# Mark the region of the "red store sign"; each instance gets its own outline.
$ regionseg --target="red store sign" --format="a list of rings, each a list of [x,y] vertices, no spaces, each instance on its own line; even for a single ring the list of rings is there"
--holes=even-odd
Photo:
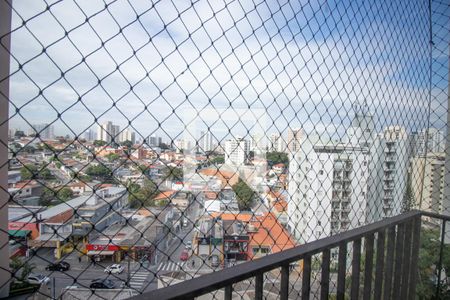
[[[90,251],[117,251],[121,250],[119,246],[115,245],[109,245],[111,244],[106,245],[102,245],[88,244],[86,247],[87,250]]]

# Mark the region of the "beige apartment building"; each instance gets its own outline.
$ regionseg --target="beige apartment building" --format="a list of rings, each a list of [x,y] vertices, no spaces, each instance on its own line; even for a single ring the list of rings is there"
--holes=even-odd
[[[431,152],[426,155],[413,157],[411,160],[411,187],[415,202],[415,206],[417,209],[439,213],[442,211],[442,200],[444,196],[445,158],[445,153],[441,152]]]

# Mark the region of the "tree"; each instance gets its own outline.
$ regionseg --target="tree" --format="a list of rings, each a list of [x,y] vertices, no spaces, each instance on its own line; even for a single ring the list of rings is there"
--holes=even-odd
[[[119,159],[121,157],[118,154],[114,153],[110,153],[105,156],[109,162],[112,162]]]
[[[57,196],[58,199],[64,202],[72,198],[73,196],[73,192],[70,188],[66,187],[65,187],[58,191]]]
[[[32,272],[35,268],[35,264],[30,263],[27,261],[23,262],[20,258],[16,257],[15,257],[10,261],[10,265],[11,271],[12,273],[16,273],[20,270],[22,270],[20,274],[21,275],[15,276],[19,281],[25,282],[27,278]]]
[[[56,196],[54,191],[51,189],[47,187],[45,187],[42,194],[41,193],[39,204],[43,206],[50,206],[52,202],[52,201],[55,197]]]
[[[415,203],[414,195],[412,191],[411,180],[411,175],[412,174],[408,173],[407,178],[406,189],[403,197],[402,210],[404,212],[409,211],[414,207]]]
[[[236,184],[232,186],[233,191],[235,192],[240,210],[248,210],[250,209],[252,205],[256,195],[254,191],[243,181],[240,178],[239,180]]]
[[[135,183],[130,183],[127,188],[129,192],[129,204],[131,208],[139,208],[147,206],[153,206],[154,202],[153,200],[159,192],[158,188],[154,182],[150,180],[145,179],[142,185],[142,187]]]
[[[100,140],[95,140],[93,143],[93,145],[99,147],[104,146],[108,143],[106,141]]]
[[[211,164],[223,164],[225,161],[224,156],[218,156],[216,157],[215,157],[210,160]]]
[[[133,143],[131,141],[127,140],[123,142],[122,141],[121,145],[127,147],[129,149],[131,149],[133,147]]]
[[[275,165],[279,163],[283,163],[286,167],[287,165],[288,167],[289,161],[287,154],[283,152],[279,152],[273,151],[275,152],[267,152],[266,154],[266,158],[270,166],[271,165]]]
[[[38,168],[34,165],[30,164],[26,164],[20,169],[21,177],[24,180],[28,180],[39,177],[38,176]]]
[[[113,175],[110,173],[112,173],[110,169],[102,165],[92,165],[87,168],[86,173],[87,175],[97,177],[107,177]]]
[[[175,181],[179,181],[183,179],[183,171],[181,168],[173,167],[166,167],[163,172],[164,176],[163,178]]]
[[[39,171],[38,176],[39,174],[39,178],[44,179],[52,179],[53,177],[53,176],[49,169],[45,168],[43,168]]]

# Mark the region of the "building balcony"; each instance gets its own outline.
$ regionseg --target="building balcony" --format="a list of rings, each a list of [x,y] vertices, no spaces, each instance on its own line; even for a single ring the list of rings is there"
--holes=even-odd
[[[327,299],[331,297],[339,299],[415,299],[417,286],[423,279],[418,276],[419,249],[421,244],[421,220],[423,216],[449,221],[450,217],[417,211],[412,211],[358,228],[347,231],[284,251],[266,256],[259,259],[228,268],[137,296],[132,299],[192,299],[201,296],[229,299],[251,293],[253,299],[262,299],[274,291],[283,300],[300,298],[305,299],[316,298]],[[336,276],[331,276],[331,251],[337,251],[336,263],[337,269]],[[440,298],[445,288],[439,282],[433,285],[433,297]],[[441,250],[435,268],[437,276],[443,276],[442,261],[443,254]],[[265,274],[275,272],[280,273],[279,282],[268,282]],[[322,261],[318,267],[312,264],[312,256]],[[316,282],[311,275],[321,273],[322,280]],[[434,242],[437,249],[444,244],[443,238]],[[291,267],[293,262],[303,267],[296,270]],[[246,280],[245,288],[239,287],[239,283]],[[351,273],[346,267],[351,264]]]

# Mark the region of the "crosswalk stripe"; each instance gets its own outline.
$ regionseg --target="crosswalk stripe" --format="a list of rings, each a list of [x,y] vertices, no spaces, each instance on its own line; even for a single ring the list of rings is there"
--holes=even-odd
[[[163,266],[165,265],[163,264],[165,263],[161,262],[158,267],[157,270],[158,271],[160,271]]]

